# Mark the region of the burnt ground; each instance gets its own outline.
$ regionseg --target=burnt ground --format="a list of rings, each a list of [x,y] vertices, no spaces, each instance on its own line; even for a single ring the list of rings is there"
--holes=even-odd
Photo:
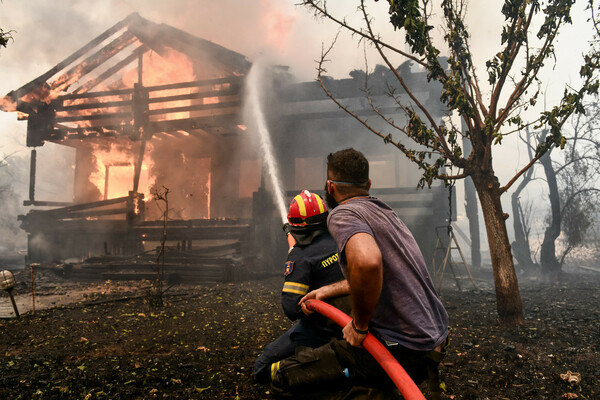
[[[273,276],[240,283],[203,286],[173,286],[165,293],[163,307],[150,306],[147,283],[115,282],[88,284],[75,283],[47,277],[36,286],[36,301],[51,307],[21,314],[21,319],[0,319],[0,399],[268,399],[269,387],[255,383],[251,375],[253,363],[263,346],[291,326],[278,305],[283,277]],[[600,399],[600,274],[590,273],[585,275],[565,274],[555,283],[523,279],[520,283],[526,318],[524,326],[510,329],[498,326],[494,291],[480,279],[481,290],[470,289],[461,291],[447,285],[440,292],[450,316],[451,342],[447,356],[440,368],[445,392],[442,398],[457,399],[558,399],[565,398]],[[578,383],[568,383],[560,375],[577,372],[582,377]],[[22,282],[13,292],[26,296],[29,287]],[[27,272],[16,276],[27,283]],[[8,297],[3,293],[0,302],[8,302]]]

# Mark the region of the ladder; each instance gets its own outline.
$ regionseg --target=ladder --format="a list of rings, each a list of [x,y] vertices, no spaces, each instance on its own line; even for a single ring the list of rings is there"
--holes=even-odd
[[[454,234],[454,230],[451,225],[449,226],[440,226],[435,228],[437,239],[432,262],[432,270],[438,281],[437,289],[438,293],[441,291],[444,275],[447,266],[448,266],[455,280],[458,289],[462,290],[459,278],[456,273],[454,268],[461,264],[463,265],[472,284],[475,289],[479,289],[478,288],[472,276],[461,249]],[[436,255],[439,250],[444,250],[444,258],[442,263],[438,268],[436,265]],[[453,250],[458,250],[462,262],[457,263],[453,262],[451,252]],[[442,228],[448,230],[448,244],[444,245],[440,231]]]

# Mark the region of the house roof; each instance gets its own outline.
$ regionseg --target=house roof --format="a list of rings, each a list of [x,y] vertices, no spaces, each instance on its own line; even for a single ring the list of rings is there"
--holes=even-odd
[[[23,86],[8,93],[0,103],[0,109],[8,112],[18,110],[18,103],[27,103],[34,102],[41,97],[47,102],[60,95],[75,92],[84,92],[92,89],[102,81],[124,69],[137,60],[140,52],[152,50],[162,55],[167,46],[184,54],[194,60],[210,64],[221,72],[221,76],[234,75],[243,75],[248,71],[251,64],[245,56],[207,40],[195,36],[166,24],[157,24],[143,18],[137,13],[132,13],[43,74]],[[113,63],[108,72],[99,76],[97,72],[102,66]],[[108,43],[109,38],[115,38]]]
[[[243,55],[165,24],[156,24],[133,13],[104,32],[46,72],[30,82],[0,98],[0,110],[11,112],[20,111],[19,118],[28,120],[27,146],[41,146],[46,140],[68,144],[70,139],[92,139],[105,136],[138,137],[141,131],[152,133],[175,131],[203,131],[213,134],[236,134],[241,104],[240,95],[243,79],[252,64]],[[154,59],[153,52],[175,73],[170,76],[161,70],[155,73],[151,82],[147,82],[148,60]],[[169,58],[174,52],[186,57],[185,63],[194,71],[183,72],[181,62]]]

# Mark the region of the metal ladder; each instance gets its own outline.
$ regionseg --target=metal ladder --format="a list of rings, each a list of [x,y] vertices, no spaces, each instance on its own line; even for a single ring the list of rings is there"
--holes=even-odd
[[[458,265],[463,264],[469,278],[474,288],[478,290],[478,288],[472,276],[461,249],[456,239],[452,226],[440,226],[435,228],[437,239],[432,262],[432,271],[434,271],[434,277],[439,278],[437,288],[438,294],[441,290],[445,271],[448,265],[454,278],[458,289],[462,291],[460,281],[454,269],[454,266],[458,267]],[[445,250],[443,262],[438,268],[435,261],[438,250]],[[448,230],[448,244],[445,247],[439,230],[443,228]],[[458,250],[462,262],[456,263],[452,260],[451,250]]]

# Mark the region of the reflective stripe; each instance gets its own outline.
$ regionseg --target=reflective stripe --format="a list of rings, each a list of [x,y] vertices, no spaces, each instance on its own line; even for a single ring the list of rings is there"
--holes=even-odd
[[[308,293],[309,287],[309,285],[293,282],[285,282],[282,291],[285,292],[304,295],[304,294]]]
[[[295,199],[297,203],[299,208],[299,212],[302,217],[306,217],[307,213],[306,210],[306,206],[302,197],[300,196],[302,195],[298,195],[293,199]]]
[[[325,209],[322,201],[320,197],[321,196],[314,196],[318,204],[319,210],[319,214],[321,214],[325,212]]]
[[[271,380],[274,380],[276,372],[278,371],[280,363],[280,361],[271,364]]]
[[[304,295],[308,293],[308,291],[304,291],[293,289],[288,289],[284,288],[283,291],[284,292],[297,294],[302,295]]]
[[[284,285],[284,287],[289,286],[307,290],[309,289],[309,285],[295,282],[285,282]]]

